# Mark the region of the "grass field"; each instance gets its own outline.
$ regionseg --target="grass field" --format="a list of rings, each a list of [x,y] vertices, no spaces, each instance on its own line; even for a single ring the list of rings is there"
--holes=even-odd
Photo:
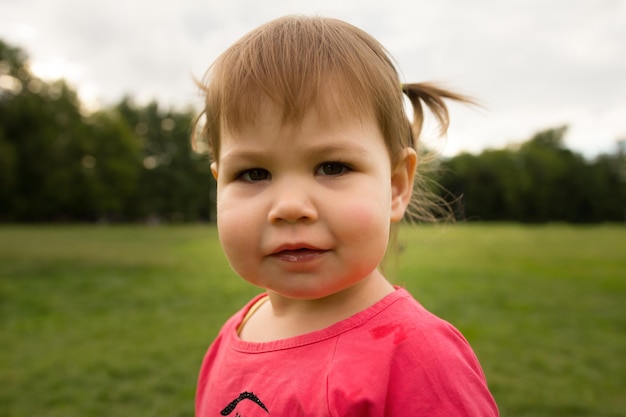
[[[247,286],[230,271],[220,250],[215,229],[210,226],[182,226],[172,227],[2,226],[0,232],[0,417],[192,416],[196,376],[202,356],[223,321],[259,290]],[[503,417],[626,416],[626,226],[575,227],[560,225],[530,227],[476,224],[439,227],[415,227],[402,229],[397,267],[389,269],[395,282],[406,286],[427,308],[456,325],[469,339],[481,361]]]

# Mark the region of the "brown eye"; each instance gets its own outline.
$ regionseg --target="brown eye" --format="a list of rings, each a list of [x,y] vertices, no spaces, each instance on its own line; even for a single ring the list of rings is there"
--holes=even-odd
[[[270,178],[270,174],[267,170],[258,168],[252,168],[254,169],[249,169],[245,171],[238,175],[238,178],[245,182],[255,182],[262,181],[266,180]]]
[[[344,163],[338,162],[324,162],[318,167],[317,174],[319,175],[332,176],[336,176],[341,175],[348,171],[348,167]]]

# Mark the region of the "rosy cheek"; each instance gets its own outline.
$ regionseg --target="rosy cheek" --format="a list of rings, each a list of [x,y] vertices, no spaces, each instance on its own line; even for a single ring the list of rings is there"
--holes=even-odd
[[[387,234],[389,219],[384,217],[379,207],[374,204],[370,205],[356,204],[352,206],[344,207],[342,219],[338,219],[340,224],[348,232],[352,235],[361,239],[368,237],[374,238],[379,237],[380,233]]]
[[[242,210],[235,207],[226,207],[222,205],[218,208],[218,216],[217,220],[218,232],[221,244],[227,257],[231,260],[239,254],[243,250],[243,246],[247,240],[252,239],[251,231],[253,230],[249,223],[250,217],[245,215]]]
[[[389,203],[385,201],[383,194],[374,189],[364,187],[359,194],[354,195],[352,198],[345,200],[343,210],[346,214],[348,219],[355,223],[369,224],[373,222],[379,222],[384,217],[387,210],[385,206],[389,204]]]

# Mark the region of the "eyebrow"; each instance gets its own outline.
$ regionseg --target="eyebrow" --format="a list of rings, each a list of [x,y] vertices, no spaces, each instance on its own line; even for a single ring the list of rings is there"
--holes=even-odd
[[[315,157],[318,157],[339,152],[343,153],[364,155],[368,153],[365,147],[358,143],[348,143],[346,144],[331,144],[319,146],[312,146],[310,150]],[[230,152],[220,158],[220,162],[226,161],[230,163],[236,163],[237,161],[246,162],[264,160],[267,156],[265,151],[257,151],[244,149]]]

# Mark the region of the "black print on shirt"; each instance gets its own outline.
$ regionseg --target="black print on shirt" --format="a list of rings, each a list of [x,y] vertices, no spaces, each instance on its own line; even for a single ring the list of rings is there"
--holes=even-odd
[[[267,408],[263,403],[254,393],[250,392],[242,392],[239,397],[235,399],[231,402],[221,411],[221,415],[226,416],[230,415],[234,411],[236,407],[241,401],[245,400],[249,400],[255,403],[269,414],[269,410]]]

